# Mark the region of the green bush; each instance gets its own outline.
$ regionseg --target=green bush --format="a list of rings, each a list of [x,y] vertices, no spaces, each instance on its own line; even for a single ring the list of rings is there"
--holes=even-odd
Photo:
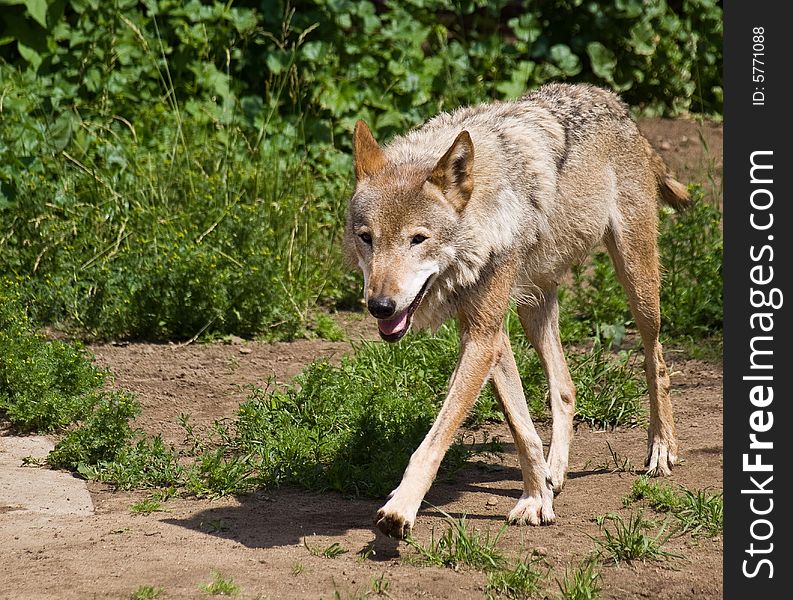
[[[57,431],[90,414],[96,405],[102,401],[103,394],[100,390],[107,375],[93,365],[80,345],[55,340],[51,341],[36,333],[28,316],[22,300],[18,282],[3,277],[0,281],[0,414],[17,430],[24,433]]]
[[[548,79],[587,80],[620,90],[628,101],[655,112],[720,111],[721,9],[714,0],[683,0],[674,4],[621,0],[599,3],[565,0],[537,3],[430,0],[354,2],[348,0],[244,1],[118,0],[112,3],[98,0],[9,0],[0,6],[0,106],[0,270],[30,279],[25,289],[36,321],[70,327],[87,335],[158,338],[231,333],[287,338],[303,334],[313,305],[346,301],[354,295],[354,278],[341,271],[337,249],[342,207],[350,188],[349,132],[355,119],[365,117],[382,138],[413,125],[441,110],[486,99],[514,97]]]
[[[44,116],[45,88],[36,80],[22,75],[11,77],[6,88],[4,130],[14,139],[0,149],[0,175],[13,182],[0,200],[0,270],[30,277],[25,290],[37,322],[56,323],[99,337],[187,338],[205,331],[289,338],[304,332],[308,310],[320,298],[342,297],[344,275],[335,245],[346,179],[332,181],[308,171],[288,138],[274,138],[256,146],[256,131],[245,126],[184,120],[179,112],[157,103],[138,115],[136,127],[113,116],[85,120],[75,109],[67,109],[46,129],[31,128],[30,113]],[[336,172],[349,173],[349,159],[329,152],[325,158]]]

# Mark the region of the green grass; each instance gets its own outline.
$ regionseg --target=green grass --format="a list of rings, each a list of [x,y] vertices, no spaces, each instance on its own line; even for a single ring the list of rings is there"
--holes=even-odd
[[[391,584],[390,580],[386,576],[385,571],[378,577],[373,577],[370,583],[370,592],[375,595],[389,596],[389,591]]]
[[[88,478],[107,482],[123,488],[174,488],[204,497],[246,492],[288,483],[315,490],[331,489],[354,495],[382,496],[396,485],[411,455],[427,432],[444,397],[448,378],[453,370],[459,350],[454,326],[445,326],[437,336],[415,335],[395,345],[363,342],[337,366],[321,361],[311,364],[289,385],[254,389],[248,399],[241,404],[235,419],[215,423],[206,434],[197,435],[186,417],[180,418],[189,447],[180,455],[158,437],[148,438],[131,429],[128,422],[138,409],[133,397],[118,394],[101,402],[60,440],[48,460],[51,465],[73,470]],[[599,427],[630,426],[642,423],[644,384],[631,353],[616,354],[597,342],[587,351],[570,353],[571,370],[579,391],[578,418]],[[547,387],[536,354],[516,339],[518,361],[536,419],[545,419]],[[439,477],[450,477],[475,455],[499,455],[500,443],[485,436],[480,440],[462,437],[449,449]],[[491,389],[485,389],[467,423],[470,428],[495,418],[495,400]]]
[[[140,585],[130,596],[130,600],[151,600],[159,597],[164,592],[164,588],[155,588],[154,586]]]
[[[470,529],[466,517],[454,518],[444,513],[447,526],[443,534],[436,538],[434,527],[429,541],[426,545],[409,536],[406,541],[416,552],[416,558],[419,563],[448,567],[456,569],[463,566],[485,571],[495,571],[504,567],[506,563],[506,556],[496,547],[506,529],[505,525],[493,536],[489,531],[484,533],[475,529]]]
[[[303,544],[310,554],[314,556],[333,559],[350,552],[338,542],[334,542],[324,548],[309,545],[305,538]]]
[[[641,512],[630,514],[627,521],[617,514],[608,514],[600,519],[601,537],[593,538],[599,548],[598,553],[605,561],[612,561],[617,564],[623,562],[632,563],[633,561],[664,560],[668,558],[675,558],[679,556],[663,549],[673,533],[667,531],[667,524],[664,524],[653,533],[648,533],[654,528],[653,523],[646,519]]]
[[[130,513],[147,516],[154,512],[159,512],[163,511],[161,502],[148,498],[132,504],[130,507]]]
[[[682,532],[694,535],[703,535],[714,536],[719,535],[723,532],[724,520],[724,510],[723,493],[711,493],[706,490],[691,490],[681,485],[676,487],[669,484],[652,482],[645,475],[634,481],[630,494],[625,498],[623,503],[627,506],[635,502],[644,501],[655,510],[672,514],[678,521],[679,526]]]
[[[120,392],[107,392],[103,390],[108,374],[93,365],[88,354],[80,344],[48,339],[39,333],[28,313],[28,307],[23,298],[21,282],[3,276],[0,280],[0,413],[19,433],[50,432],[62,430],[75,421],[85,419],[108,402],[129,405],[128,412],[131,416],[137,413],[137,406],[132,406],[130,397]]]
[[[226,578],[220,571],[213,571],[213,580],[207,584],[203,584],[198,588],[202,591],[210,595],[217,596],[234,596],[238,594],[240,590],[239,586],[233,582],[232,578]]]
[[[562,600],[597,600],[600,596],[601,586],[601,577],[596,561],[589,559],[575,566],[567,566],[562,580],[557,579],[557,583],[561,596]]]
[[[511,566],[489,572],[485,591],[488,599],[501,599],[520,600],[527,599],[539,594],[542,590],[544,582],[548,575],[549,569],[541,557],[531,553]]]

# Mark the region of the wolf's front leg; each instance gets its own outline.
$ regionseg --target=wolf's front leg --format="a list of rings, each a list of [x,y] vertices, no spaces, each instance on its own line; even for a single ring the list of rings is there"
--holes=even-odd
[[[389,500],[377,513],[375,523],[380,530],[393,537],[405,538],[413,526],[422,500],[432,484],[440,464],[454,436],[476,399],[498,357],[500,346],[500,329],[490,334],[481,331],[465,333],[461,336],[461,355],[450,381],[447,396],[433,426],[419,447],[413,454],[400,484],[392,493]]]
[[[554,493],[551,473],[544,457],[542,443],[533,425],[523,390],[520,377],[508,337],[503,333],[500,357],[493,371],[493,383],[516,445],[523,478],[524,490],[522,496],[507,517],[511,523],[536,525],[553,523],[555,519],[553,504]]]

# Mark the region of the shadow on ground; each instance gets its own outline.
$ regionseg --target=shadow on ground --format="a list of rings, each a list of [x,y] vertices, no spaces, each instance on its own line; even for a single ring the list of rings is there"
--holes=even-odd
[[[381,535],[374,526],[374,516],[386,498],[349,498],[335,492],[310,492],[294,488],[282,488],[276,490],[237,496],[238,505],[209,508],[185,518],[163,518],[162,522],[205,534],[235,541],[249,548],[269,548],[300,544],[309,536],[341,536],[352,530],[370,530],[378,558],[387,559],[396,555],[397,542]],[[474,493],[484,496],[510,497],[517,501],[522,491],[520,468],[489,462],[477,461],[466,465],[451,477],[437,480],[425,498],[418,516],[443,518],[447,515],[456,518],[467,516],[473,519],[497,522],[504,522],[505,514],[486,512],[484,501],[469,513],[446,511],[444,507],[459,499],[462,495]],[[602,468],[570,474],[575,478],[601,474]],[[504,447],[506,453],[512,448]]]

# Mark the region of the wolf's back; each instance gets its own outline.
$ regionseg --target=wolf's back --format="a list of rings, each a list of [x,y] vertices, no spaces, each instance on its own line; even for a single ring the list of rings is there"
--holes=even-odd
[[[648,157],[652,171],[657,183],[659,200],[677,210],[681,210],[687,207],[691,201],[687,188],[673,177],[664,161],[641,133],[630,115],[628,105],[613,92],[587,84],[573,84],[553,83],[544,85],[537,89],[524,95],[521,100],[541,106],[550,112],[563,125],[568,143],[579,142],[589,136],[597,135],[602,127],[607,124],[641,139],[642,146]]]

